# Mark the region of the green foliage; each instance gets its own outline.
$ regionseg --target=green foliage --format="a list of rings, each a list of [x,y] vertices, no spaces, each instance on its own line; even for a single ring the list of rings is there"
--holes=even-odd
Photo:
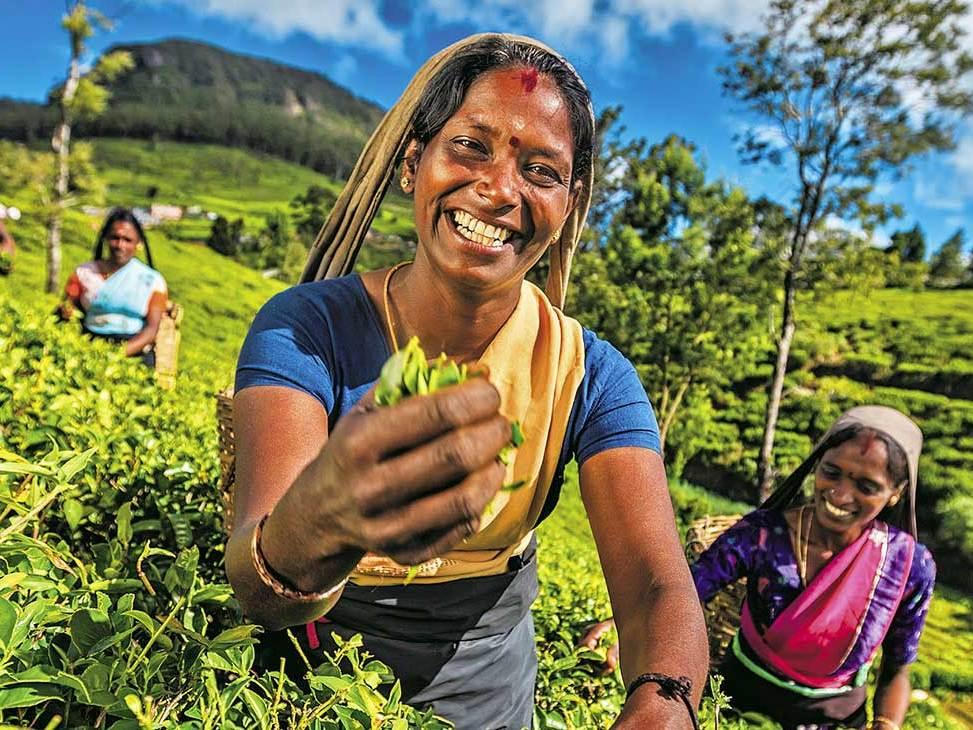
[[[929,277],[931,285],[943,288],[956,286],[964,281],[967,273],[963,255],[963,249],[965,242],[965,233],[963,229],[959,229],[940,247],[930,262]]]
[[[753,244],[753,212],[743,192],[720,183],[707,183],[692,146],[674,136],[644,152],[640,145],[619,161],[625,165],[624,199],[618,206],[603,242],[577,255],[569,309],[581,321],[617,346],[634,364],[657,410],[663,442],[688,402],[696,402],[707,389],[729,383],[739,365],[748,361],[762,344],[759,313],[769,302],[772,293],[760,273],[761,252]],[[684,463],[691,455],[689,441],[681,440],[670,453],[670,464]]]
[[[219,214],[213,223],[209,237],[206,242],[208,246],[218,253],[232,257],[237,255],[241,249],[243,229],[244,222],[240,217],[232,222]]]
[[[328,210],[332,207],[336,199],[336,194],[322,186],[311,184],[302,195],[295,196],[290,205],[294,210],[293,214],[297,232],[300,237],[309,248],[312,244],[326,219]]]
[[[43,725],[59,716],[67,728],[105,726],[116,728],[293,727],[320,728],[358,727],[431,728],[447,726],[402,704],[388,669],[360,650],[360,640],[352,639],[306,676],[307,688],[299,687],[281,671],[259,672],[253,667],[258,629],[243,622],[221,569],[223,535],[217,485],[218,468],[208,387],[184,383],[176,393],[159,390],[148,371],[113,349],[8,301],[0,305],[0,346],[7,355],[0,367],[0,604],[0,720]]]
[[[363,144],[381,117],[382,110],[320,75],[257,58],[235,54],[213,46],[182,40],[168,40],[160,42],[113,47],[98,61],[91,76],[110,93],[110,114],[78,120],[78,133],[88,136],[163,139],[227,145],[274,155],[339,178],[348,175]],[[0,104],[0,136],[23,141],[50,137],[56,119],[48,107],[18,102]],[[130,67],[118,59],[130,58]]]
[[[891,235],[890,244],[885,250],[888,254],[897,253],[901,261],[913,263],[924,261],[926,249],[925,233],[917,222],[912,229],[897,231]]]

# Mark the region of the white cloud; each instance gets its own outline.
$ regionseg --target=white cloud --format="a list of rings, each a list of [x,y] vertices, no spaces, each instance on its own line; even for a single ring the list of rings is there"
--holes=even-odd
[[[962,129],[959,136],[956,149],[952,152],[949,159],[951,165],[957,173],[957,177],[967,200],[973,199],[973,123],[967,123]]]
[[[962,211],[965,206],[964,196],[957,190],[954,184],[944,178],[927,179],[917,172],[913,189],[913,196],[916,201],[929,208],[936,210],[957,213]]]
[[[678,23],[689,23],[701,32],[704,42],[721,43],[721,31],[728,30],[738,32],[757,28],[762,14],[768,6],[769,0],[692,0],[688,2],[674,2],[670,0],[609,0],[603,4],[591,0],[537,0],[533,3],[524,3],[520,0],[482,0],[474,4],[464,0],[427,0],[421,6],[420,13],[431,20],[446,23],[466,22],[483,29],[503,28],[511,31],[536,35],[562,51],[592,55],[610,63],[622,63],[630,50],[630,33],[635,28],[650,36],[666,36]]]
[[[759,28],[762,14],[768,9],[769,0],[694,0],[679,2],[671,0],[615,0],[614,7],[616,11],[639,21],[647,33],[654,35],[667,35],[674,26],[680,23],[688,23],[700,30],[743,32]],[[718,31],[711,39],[719,41]]]
[[[969,220],[962,216],[949,216],[944,219],[944,225],[948,230],[953,231],[960,228],[966,228],[969,224]]]
[[[277,2],[262,0],[158,0],[164,2],[181,4],[198,15],[217,16],[244,23],[255,33],[277,38],[296,32],[303,32],[317,39],[329,41],[348,46],[359,46],[377,50],[391,57],[401,56],[404,38],[400,34],[387,27],[380,16],[378,0],[330,0],[325,4],[315,0],[284,0]]]
[[[835,231],[842,231],[849,235],[864,241],[868,241],[873,247],[886,248],[891,242],[890,236],[884,231],[877,229],[870,232],[865,230],[858,221],[848,221],[831,214],[825,219],[824,224],[826,228]]]

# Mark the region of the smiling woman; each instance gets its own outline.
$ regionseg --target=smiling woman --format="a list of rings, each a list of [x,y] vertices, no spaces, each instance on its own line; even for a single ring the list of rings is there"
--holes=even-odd
[[[692,568],[701,599],[706,602],[739,577],[747,577],[747,598],[743,605],[740,630],[723,666],[727,691],[738,709],[754,709],[774,717],[787,728],[813,725],[819,728],[865,727],[865,679],[879,648],[883,651],[871,729],[890,730],[901,726],[910,700],[909,664],[914,661],[935,581],[935,565],[928,550],[916,540],[915,493],[922,436],[916,424],[892,408],[865,406],[850,410],[835,422],[809,457],[763,506],[723,534]],[[813,472],[813,495],[809,503],[799,504],[805,479]]]
[[[590,201],[594,121],[588,91],[572,67],[551,50],[527,38],[491,34],[463,40],[427,62],[373,135],[310,255],[304,283],[275,297],[259,312],[240,355],[234,411],[238,458],[233,531],[227,546],[227,573],[247,614],[272,629],[305,624],[300,649],[311,656],[333,647],[332,635],[362,634],[366,648],[394,669],[409,703],[430,707],[465,729],[531,727],[536,666],[530,605],[537,592],[535,527],[555,506],[568,460],[578,460],[582,492],[620,629],[624,675],[681,677],[689,709],[698,699],[707,660],[702,616],[675,530],[654,415],[633,367],[613,347],[561,312],[573,253]],[[443,352],[490,374],[388,407],[373,408],[373,385],[393,349],[417,336],[428,353]],[[402,190],[413,196],[418,243],[415,261],[360,275],[348,275],[382,194],[400,165]],[[689,727],[686,705],[644,687],[637,682],[617,727]],[[289,641],[277,633],[264,642],[265,659],[275,668],[282,653],[302,667]],[[546,252],[552,259],[546,293],[525,281],[525,275]],[[511,439],[511,422],[520,422],[526,439],[507,467],[496,456]],[[524,482],[517,491],[500,491],[510,482]]]

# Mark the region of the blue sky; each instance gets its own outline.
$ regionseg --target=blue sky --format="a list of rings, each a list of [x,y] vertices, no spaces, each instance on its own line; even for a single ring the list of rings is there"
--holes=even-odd
[[[91,3],[117,20],[113,32],[97,34],[90,42],[91,57],[113,43],[185,37],[320,72],[386,108],[393,102],[416,68],[433,52],[471,32],[498,31],[524,33],[541,39],[563,52],[576,66],[590,86],[597,108],[620,103],[627,132],[655,142],[674,132],[695,143],[711,177],[721,177],[744,186],[752,195],[767,194],[784,202],[790,180],[773,169],[740,165],[732,137],[750,122],[738,104],[722,95],[716,68],[726,61],[722,34],[724,30],[743,31],[756,28],[768,0],[506,0],[427,0],[411,3],[393,0],[103,0]],[[907,214],[878,235],[921,223],[933,248],[962,226],[973,239],[973,119],[963,126],[956,151],[920,160],[903,179],[881,181],[876,192],[885,201],[903,203]],[[65,0],[0,0],[4,31],[0,65],[0,95],[39,101],[65,71],[68,48],[59,22]],[[968,48],[973,51],[973,16],[965,18]]]

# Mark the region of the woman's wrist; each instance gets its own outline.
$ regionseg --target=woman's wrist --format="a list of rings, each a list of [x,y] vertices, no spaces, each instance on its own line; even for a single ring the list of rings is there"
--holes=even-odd
[[[676,725],[680,727],[690,727],[698,729],[698,721],[692,698],[692,682],[689,678],[684,676],[675,677],[662,673],[648,672],[639,675],[628,684],[626,706],[636,697],[640,697],[640,703],[645,703],[648,696],[652,695],[667,702],[670,708],[675,708],[686,724]],[[649,686],[655,687],[655,691],[650,693]]]
[[[870,728],[872,730],[901,730],[901,725],[888,717],[881,715],[876,715],[872,721]]]
[[[621,712],[613,726],[613,730],[652,728],[659,730],[688,730],[694,727],[692,718],[682,702],[663,697],[658,688],[646,686],[628,696]]]
[[[261,553],[269,569],[287,584],[302,592],[313,593],[328,589],[347,577],[363,555],[363,551],[328,547],[323,550],[307,529],[287,513],[285,499],[266,516],[260,537]]]
[[[336,599],[349,579],[346,576],[330,587],[321,590],[309,591],[298,588],[290,581],[274,570],[267,562],[261,543],[263,527],[269,516],[269,512],[257,524],[252,532],[250,542],[250,551],[251,563],[260,581],[276,595],[289,601],[300,603],[319,603],[331,599]]]

